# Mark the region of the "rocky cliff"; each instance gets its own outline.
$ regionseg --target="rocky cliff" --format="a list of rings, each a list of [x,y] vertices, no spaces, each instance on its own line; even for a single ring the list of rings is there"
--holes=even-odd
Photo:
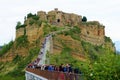
[[[82,21],[82,16],[80,15],[75,14],[71,13],[67,13],[60,11],[57,9],[53,10],[48,12],[49,13],[42,11],[38,11],[37,14],[34,14],[30,13],[26,16],[23,24],[19,25],[16,26],[16,38],[13,46],[9,52],[5,55],[3,56],[8,56],[14,53],[15,55],[17,54],[26,56],[29,52],[29,50],[33,47],[38,47],[40,48],[45,35],[58,31],[60,33],[57,33],[53,39],[53,53],[61,53],[61,52],[65,45],[71,49],[72,49],[71,53],[76,53],[80,54],[77,56],[84,56],[85,53],[90,53],[87,51],[85,51],[84,43],[89,43],[94,46],[94,48],[97,46],[102,46],[102,49],[106,49],[111,51],[114,52],[115,50],[114,44],[113,44],[111,39],[110,38],[105,36],[105,26],[101,24],[97,21],[93,21],[85,22]],[[86,45],[89,46],[91,45]],[[95,53],[97,52],[96,50]],[[103,53],[105,52],[100,52]],[[62,40],[63,42],[61,42]],[[92,50],[94,51],[94,49]],[[73,56],[75,56],[74,54]],[[64,43],[64,46],[63,44]]]
[[[81,31],[80,37],[84,40],[93,44],[98,45],[104,44],[104,37],[105,35],[104,26],[100,24],[100,23],[96,21],[86,22],[83,23],[82,20],[82,16],[75,14],[71,13],[67,13],[60,11],[57,10],[59,9],[54,9],[56,10],[53,10],[47,13],[43,11],[38,11],[37,14],[38,18],[39,16],[39,20],[36,21],[41,22],[45,22],[45,21],[52,25],[56,25],[58,27],[68,26],[73,27],[71,26],[76,26],[80,27]],[[43,34],[40,32],[42,32],[41,27],[35,24],[35,23],[31,25],[30,24],[31,21],[36,22],[33,19],[29,18],[25,21],[26,26],[27,24],[26,29],[26,33],[28,37],[28,40],[31,42],[35,40],[41,35]],[[24,28],[19,28],[21,29],[16,30],[16,38],[17,38],[22,35],[24,34]]]
[[[38,54],[39,56],[40,49],[45,46],[43,46],[43,42],[45,39],[46,35],[51,34],[52,34],[52,37],[50,46],[50,50],[45,57],[49,60],[50,64],[54,64],[57,65],[69,63],[73,65],[73,67],[79,67],[81,71],[87,75],[92,74],[94,69],[95,70],[97,75],[98,75],[98,71],[104,70],[103,71],[104,74],[104,71],[108,70],[108,74],[113,67],[110,66],[115,64],[118,66],[119,59],[113,58],[113,55],[115,51],[115,47],[110,37],[105,36],[105,26],[101,24],[97,21],[91,21],[87,22],[83,21],[82,15],[78,15],[73,13],[67,13],[60,11],[57,9],[48,12],[40,11],[39,11],[35,14],[30,13],[23,19],[25,19],[23,24],[20,24],[20,21],[16,26],[16,39],[7,45],[3,47],[1,51],[0,49],[0,71],[3,73],[0,73],[0,79],[2,74],[3,75],[2,80],[6,80],[10,79],[10,75],[13,80],[17,79],[18,80],[24,80],[24,74],[25,68],[28,64],[37,59]],[[103,69],[101,66],[102,64],[104,67]],[[101,57],[101,56],[105,57],[105,59]],[[93,76],[89,76],[88,78],[92,77]],[[92,69],[92,64],[94,65]],[[107,80],[108,76],[106,76]],[[114,60],[113,61],[113,62],[110,61]],[[107,65],[106,63],[107,60]],[[97,66],[98,68],[95,67]]]

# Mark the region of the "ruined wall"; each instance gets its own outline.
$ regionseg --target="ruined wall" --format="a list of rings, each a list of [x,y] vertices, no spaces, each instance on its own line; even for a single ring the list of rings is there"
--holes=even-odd
[[[81,30],[81,39],[85,41],[89,42],[95,45],[99,45],[104,44],[104,37],[105,35],[104,26],[100,24],[93,24],[95,25],[91,24],[87,24],[89,25],[84,25],[80,26]],[[93,23],[93,22],[92,21],[92,23]],[[97,23],[98,23],[98,22],[97,21]]]
[[[16,32],[16,38],[20,37],[20,36],[24,35],[24,28],[19,28],[21,29],[17,29]]]
[[[44,25],[42,23],[41,27],[39,27],[35,25],[26,27],[26,35],[28,36],[28,40],[30,43],[34,42],[43,35],[44,31],[43,33],[43,27]]]
[[[46,20],[53,25],[62,26],[69,25],[70,26],[74,26],[79,24],[82,20],[82,16],[75,14],[71,13],[67,13],[60,11],[57,10],[59,9],[54,9],[56,10],[49,11],[47,15],[46,13],[42,11],[38,11],[37,13],[38,17],[39,15],[40,17],[43,21],[47,21]]]
[[[62,26],[76,26],[76,25],[80,27],[81,29],[81,34],[80,36],[82,40],[89,42],[95,45],[99,45],[104,44],[104,37],[105,35],[104,26],[99,23],[100,22],[95,21],[89,22],[85,22],[85,24],[82,24],[82,16],[76,14],[70,13],[66,13],[61,11],[57,11],[59,10],[57,9],[50,11],[47,13],[43,11],[38,11],[37,14],[40,18],[39,17],[39,21],[46,21],[52,25],[55,25],[59,27]],[[26,26],[27,24],[26,31],[26,35],[28,36],[28,40],[31,42],[35,40],[41,35],[43,34],[42,30],[43,29],[39,27],[41,26],[36,26],[35,24],[31,25],[29,25],[30,20],[32,20],[32,18],[28,18],[25,22]],[[17,30],[16,33],[16,38],[19,37],[19,36],[24,34],[24,30],[25,29],[21,28]]]
[[[42,11],[38,11],[37,14],[40,18],[39,20],[43,21],[47,21],[47,16],[46,12]]]

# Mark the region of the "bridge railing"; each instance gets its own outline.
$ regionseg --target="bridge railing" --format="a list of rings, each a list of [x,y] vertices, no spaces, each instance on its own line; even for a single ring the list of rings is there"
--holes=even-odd
[[[83,75],[82,74],[68,73],[61,72],[55,71],[51,71],[43,70],[32,68],[26,68],[26,71],[30,72],[45,78],[49,80],[84,80]]]

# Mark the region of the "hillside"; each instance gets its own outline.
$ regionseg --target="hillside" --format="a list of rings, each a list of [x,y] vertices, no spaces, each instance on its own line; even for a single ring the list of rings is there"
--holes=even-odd
[[[20,80],[24,78],[24,70],[28,63],[32,62],[37,57],[41,47],[44,39],[46,35],[51,34],[53,34],[52,40],[52,44],[51,52],[48,52],[47,58],[50,58],[50,63],[53,64],[59,65],[62,63],[71,63],[74,67],[78,66],[77,67],[81,68],[82,63],[83,64],[87,65],[91,63],[88,62],[93,62],[93,63],[100,59],[101,55],[113,55],[115,52],[115,47],[112,41],[109,37],[105,36],[105,29],[104,31],[105,26],[100,24],[98,21],[90,21],[88,22],[83,20],[81,15],[79,15],[71,13],[67,13],[60,11],[57,9],[50,11],[47,13],[43,11],[39,11],[35,14],[29,13],[25,18],[25,20],[23,24],[20,23],[22,22],[18,22],[16,26],[16,37],[15,41],[11,41],[9,44],[5,45],[5,49],[3,46],[3,50],[0,53],[0,62],[1,66],[0,67],[0,71],[2,72],[0,75],[1,76],[7,75],[8,76],[7,80],[9,77],[13,80],[15,80],[15,75],[18,79],[16,80]],[[84,69],[81,70],[84,72]]]
[[[0,51],[2,48],[2,46],[0,46]]]

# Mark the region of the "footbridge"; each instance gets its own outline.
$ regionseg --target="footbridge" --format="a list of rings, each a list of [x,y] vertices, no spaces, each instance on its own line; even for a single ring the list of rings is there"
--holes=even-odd
[[[46,58],[46,54],[49,52],[52,53],[52,46],[53,48],[52,44],[53,46],[52,39],[52,35],[53,35],[58,32],[53,32],[55,33],[48,34],[45,38],[42,44],[42,48],[41,48],[38,56],[36,60],[30,63],[26,68],[25,74],[26,80],[83,80],[83,78],[82,74],[75,73],[69,72],[63,72],[59,70],[55,69],[57,70],[53,70],[51,67],[51,69],[47,68],[46,70],[45,66],[48,66],[45,64],[49,64],[49,59]],[[60,32],[59,30],[58,34]]]

